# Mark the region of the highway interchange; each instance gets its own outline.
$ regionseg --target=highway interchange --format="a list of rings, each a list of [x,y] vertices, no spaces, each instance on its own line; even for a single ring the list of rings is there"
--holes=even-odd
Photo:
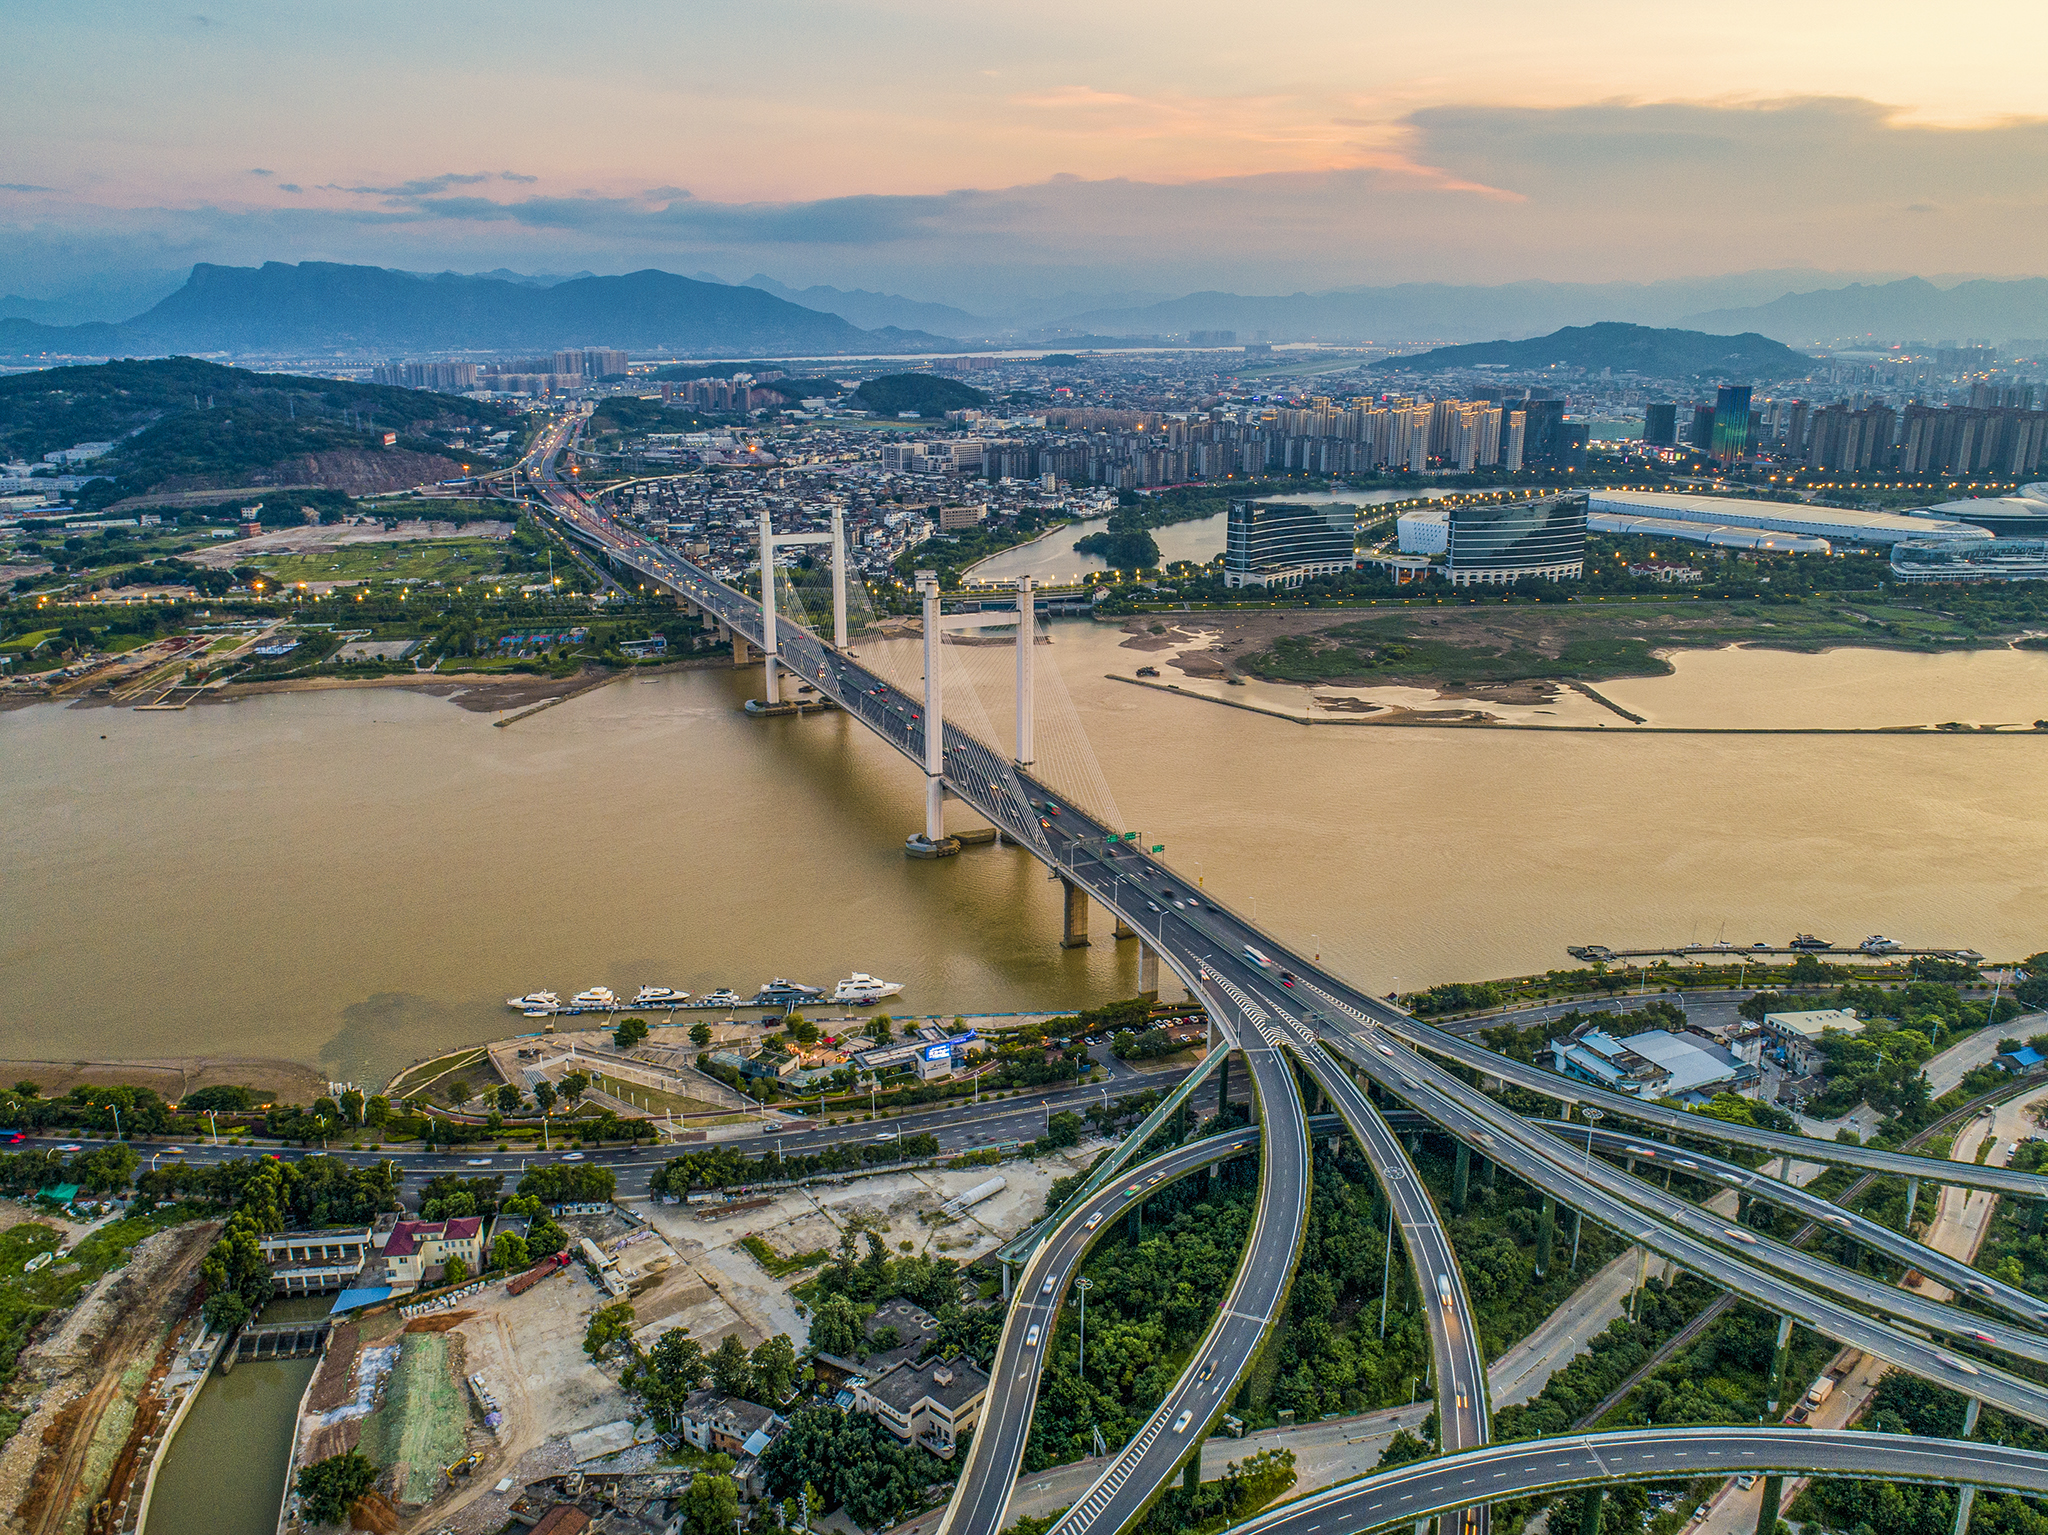
[[[1671,1111],[1515,1063],[1351,988],[1212,901],[951,722],[943,723],[946,787],[1137,931],[1247,1051],[1264,1135],[1258,1222],[1218,1321],[1158,1410],[1056,1527],[1055,1535],[1096,1535],[1127,1525],[1188,1456],[1260,1349],[1283,1301],[1309,1198],[1304,1108],[1290,1061],[1312,1073],[1370,1155],[1390,1141],[1337,1061],[1555,1199],[1759,1304],[1922,1377],[2035,1421],[2048,1423],[2048,1391],[1990,1364],[1982,1349],[2042,1360],[2048,1342],[2007,1324],[1931,1303],[1743,1229],[1530,1125],[1428,1058],[1431,1054],[1558,1100],[1659,1129],[1779,1155],[2044,1199],[2048,1178],[1787,1136]],[[1900,1436],[1713,1428],[1585,1437],[1455,1451],[1484,1441],[1483,1373],[1456,1263],[1425,1196],[1402,1207],[1403,1237],[1420,1271],[1444,1263],[1452,1305],[1434,1307],[1440,1390],[1469,1380],[1471,1424],[1444,1414],[1446,1455],[1305,1498],[1240,1528],[1300,1535],[1355,1531],[1577,1482],[1688,1477],[1705,1471],[1781,1469],[1999,1485],[2048,1492],[2048,1456]],[[981,1424],[941,1535],[996,1535],[1030,1420],[1033,1373],[1020,1368],[1014,1336],[1046,1325],[1076,1264],[1071,1216],[1046,1237],[1026,1267]],[[565,421],[545,435],[531,464],[540,489],[566,530],[761,644],[760,608],[668,550],[612,523],[554,480],[551,463],[573,428]],[[921,704],[795,624],[778,624],[777,647],[787,666],[922,766],[925,728]],[[1913,1331],[1876,1320],[1857,1307],[1911,1319]],[[1919,1332],[1921,1325],[1947,1334],[1948,1348]],[[1470,1357],[1457,1362],[1459,1328]]]

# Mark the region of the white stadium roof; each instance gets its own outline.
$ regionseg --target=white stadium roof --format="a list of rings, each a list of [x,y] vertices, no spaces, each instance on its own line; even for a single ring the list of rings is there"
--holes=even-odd
[[[1964,523],[1897,514],[1826,507],[1808,503],[1768,501],[1696,494],[1593,489],[1589,492],[1588,513],[1663,519],[1679,523],[1705,523],[1728,529],[1761,530],[1845,543],[1889,545],[1903,540],[1984,539],[1992,536],[1987,529]]]

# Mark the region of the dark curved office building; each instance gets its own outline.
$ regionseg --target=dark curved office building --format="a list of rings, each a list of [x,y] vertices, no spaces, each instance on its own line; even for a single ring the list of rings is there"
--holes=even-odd
[[[1452,506],[1449,510],[1449,533],[1445,575],[1452,585],[1491,584],[1506,585],[1525,578],[1559,580],[1583,577],[1587,524],[1587,500],[1584,494],[1569,494],[1515,502]]]

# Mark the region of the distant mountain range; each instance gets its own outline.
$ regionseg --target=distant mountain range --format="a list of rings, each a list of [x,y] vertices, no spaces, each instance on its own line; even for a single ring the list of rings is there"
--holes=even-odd
[[[1525,370],[1560,366],[1634,373],[1656,378],[1723,378],[1747,381],[1803,377],[1813,369],[1813,358],[1754,332],[1735,336],[1713,335],[1691,330],[1652,328],[1613,321],[1582,327],[1568,327],[1542,338],[1452,345],[1416,354],[1389,356],[1373,366],[1386,371],[1427,372],[1490,367]]]
[[[1752,332],[1781,342],[1841,347],[1911,341],[2048,339],[2048,279],[1970,280],[1944,286],[1920,277],[1779,270],[1647,283],[1407,284],[1264,296],[1214,291],[1112,304],[1078,293],[1018,302],[1013,311],[993,316],[893,293],[815,285],[798,290],[760,273],[741,283],[648,270],[619,276],[515,273],[431,274],[313,262],[250,267],[196,265],[183,285],[129,320],[62,323],[113,306],[118,289],[88,287],[58,299],[0,298],[0,357],[143,356],[189,353],[248,356],[399,355],[459,351],[519,353],[597,344],[684,357],[760,357],[940,352],[999,343],[1089,348],[1230,331],[1238,342],[1315,340],[1388,345],[1526,338],[1607,322],[1726,335]]]
[[[180,353],[287,354],[316,352],[399,353],[440,350],[539,351],[590,344],[691,355],[832,354],[946,348],[945,338],[894,328],[871,333],[832,314],[795,304],[755,288],[702,282],[652,270],[612,277],[581,277],[540,285],[531,279],[443,274],[425,277],[381,268],[310,263],[242,268],[198,264],[183,287],[126,323],[53,326],[26,319],[0,320],[0,355],[158,355]]]
[[[956,339],[996,337],[1013,328],[1003,322],[979,317],[952,306],[861,290],[848,291],[820,285],[797,291],[763,274],[757,274],[740,285],[766,292],[786,301],[819,312],[836,315],[862,328],[896,327],[927,332]]]
[[[1716,333],[1747,329],[1793,343],[1847,346],[1862,338],[1880,346],[1902,341],[1960,341],[1978,337],[1996,342],[2048,339],[2048,279],[1970,280],[1944,290],[1923,278],[1914,277],[1879,285],[1852,284],[1836,289],[1789,293],[1755,307],[1712,310],[1692,316],[1685,322]]]

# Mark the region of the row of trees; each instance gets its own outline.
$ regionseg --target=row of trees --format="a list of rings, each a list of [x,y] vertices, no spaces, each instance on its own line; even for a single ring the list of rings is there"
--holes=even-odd
[[[894,1141],[852,1145],[836,1143],[817,1153],[784,1155],[772,1150],[753,1158],[728,1145],[712,1146],[671,1159],[653,1175],[650,1185],[654,1192],[682,1197],[699,1190],[727,1189],[855,1171],[862,1168],[938,1156],[939,1148],[935,1135],[920,1132]]]
[[[222,1233],[203,1258],[201,1268],[206,1294],[204,1313],[209,1326],[221,1330],[239,1325],[259,1310],[272,1293],[272,1279],[257,1238],[281,1230],[370,1221],[379,1211],[399,1209],[396,1165],[388,1160],[357,1168],[324,1157],[304,1165],[266,1159],[244,1159],[202,1167],[179,1166],[155,1170],[138,1180],[139,1190],[161,1197],[198,1198],[233,1206]]]

